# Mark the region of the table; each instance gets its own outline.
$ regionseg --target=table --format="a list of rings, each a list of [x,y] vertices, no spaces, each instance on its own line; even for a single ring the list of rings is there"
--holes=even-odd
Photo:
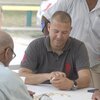
[[[91,97],[92,97],[92,93],[91,93],[86,90],[90,90],[94,88],[89,88],[79,89],[74,91],[70,90],[71,91],[63,90],[63,91],[58,89],[54,87],[50,84],[40,84],[38,85],[26,85],[28,90],[30,90],[34,92],[35,92],[34,99],[35,100],[39,100],[39,99],[42,94],[47,94],[50,98],[51,96],[52,100],[92,100]],[[18,73],[19,70],[12,70],[17,73]],[[23,80],[23,77],[20,78]]]
[[[53,100],[92,100],[91,97],[92,97],[92,93],[86,91],[93,88],[86,88],[73,91],[68,91],[64,90],[66,91],[59,90],[51,85],[49,84],[41,84],[39,85],[26,85],[29,91],[30,90],[35,92],[34,99],[35,100],[39,100],[39,98],[42,94],[46,94],[50,96],[52,99]]]

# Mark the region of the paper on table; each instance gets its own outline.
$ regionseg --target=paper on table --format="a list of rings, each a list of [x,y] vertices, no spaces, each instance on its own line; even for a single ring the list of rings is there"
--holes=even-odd
[[[39,95],[45,93],[51,92],[54,91],[54,92],[61,91],[49,84],[41,84],[39,85],[27,85],[28,90],[30,90],[34,92],[34,90],[36,94],[37,93]]]
[[[38,85],[27,85],[28,90],[34,91],[35,93],[35,95],[33,96],[38,97],[34,100],[39,100],[39,98],[42,94],[46,94],[50,96],[52,99],[53,100],[91,100],[92,94],[93,93],[89,93],[88,94],[87,89],[82,89],[74,91],[63,91],[59,90],[51,85],[47,84],[42,84]]]

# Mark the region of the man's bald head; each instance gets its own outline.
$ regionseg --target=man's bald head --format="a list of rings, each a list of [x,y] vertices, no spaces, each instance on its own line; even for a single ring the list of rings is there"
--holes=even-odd
[[[70,16],[67,12],[61,11],[56,11],[52,16],[50,22],[53,23],[56,19],[57,22],[66,23],[70,23],[70,25],[72,21]]]
[[[0,32],[0,62],[1,62],[6,66],[8,66],[10,62],[12,59],[13,52],[14,44],[12,39],[10,35],[5,32],[1,31]]]
[[[1,31],[0,32],[0,50],[5,48],[10,47],[13,49],[14,46],[13,41],[11,37],[8,33]]]

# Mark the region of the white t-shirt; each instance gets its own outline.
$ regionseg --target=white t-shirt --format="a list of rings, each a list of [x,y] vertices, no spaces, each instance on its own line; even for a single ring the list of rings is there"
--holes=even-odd
[[[100,25],[100,0],[98,0],[98,2],[95,8],[91,11],[90,12],[86,1],[87,0],[57,0],[57,2],[51,7],[46,10],[46,12],[44,12],[44,15],[49,21],[51,17],[54,13],[54,12],[59,11],[65,11],[69,13],[72,19],[72,30],[70,36],[71,36],[80,40],[84,42],[85,43],[88,50],[90,62],[90,66],[93,66],[97,64],[100,64],[100,27],[99,29]]]
[[[5,67],[0,61],[0,100],[33,100],[29,94],[26,87],[23,82],[16,73],[12,72],[8,67]]]

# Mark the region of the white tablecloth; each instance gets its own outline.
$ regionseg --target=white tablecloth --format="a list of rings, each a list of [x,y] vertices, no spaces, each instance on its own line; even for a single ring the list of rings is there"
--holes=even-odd
[[[51,85],[49,84],[41,84],[39,85],[26,85],[29,91],[30,90],[32,91],[35,92],[34,98],[35,96],[34,100],[39,100],[39,98],[42,94],[46,94],[50,96],[52,99],[53,100],[92,100],[91,97],[92,97],[92,93],[86,91],[91,89],[93,88],[87,88],[81,89],[74,91],[70,91],[64,90],[66,91],[59,90]],[[12,70],[17,73],[18,73],[19,70]],[[26,78],[22,77],[21,78],[24,82],[25,79]],[[24,78],[24,80],[22,79]]]
[[[59,90],[51,85],[49,84],[41,84],[39,85],[26,85],[29,91],[30,90],[35,92],[35,95],[33,96],[38,97],[34,100],[38,100],[39,96],[43,95],[41,94],[46,94],[50,96],[52,99],[53,100],[92,100],[91,97],[92,97],[92,93],[86,91],[93,88],[86,88],[73,91],[69,91],[65,90],[66,91]]]

